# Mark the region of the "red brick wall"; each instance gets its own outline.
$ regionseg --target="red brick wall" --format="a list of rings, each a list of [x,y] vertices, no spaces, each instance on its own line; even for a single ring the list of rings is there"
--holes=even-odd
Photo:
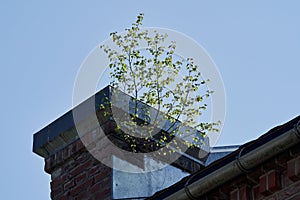
[[[275,170],[272,170],[262,175],[259,179],[259,184],[251,186],[251,184],[247,185],[243,185],[239,186],[230,193],[230,200],[287,200],[300,200],[300,181],[298,180],[292,181],[287,175],[287,171],[280,172]],[[300,160],[300,156],[298,159]]]
[[[112,170],[98,161],[88,152],[87,152],[82,143],[79,139],[74,142],[45,160],[45,171],[51,175],[51,198],[55,200],[65,200],[69,199],[80,200],[86,199],[95,200],[100,200],[111,199]]]
[[[229,181],[225,184],[218,188],[208,193],[205,197],[201,197],[200,199],[211,199],[238,200],[300,200],[300,145],[298,145],[288,151],[284,152],[265,163],[234,179]]]

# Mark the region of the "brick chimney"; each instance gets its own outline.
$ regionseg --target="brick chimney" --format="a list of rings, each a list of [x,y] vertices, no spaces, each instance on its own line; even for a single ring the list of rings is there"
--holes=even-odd
[[[112,118],[103,114],[103,110],[99,109],[99,106],[105,97],[110,96],[111,91],[111,87],[106,87],[95,95],[94,101],[96,106],[95,108],[99,126],[94,126],[89,116],[89,113],[83,113],[80,126],[86,131],[84,137],[79,137],[72,114],[72,110],[68,112],[41,130],[34,134],[33,152],[43,157],[45,161],[45,165],[44,170],[51,175],[51,181],[50,185],[51,189],[51,199],[57,200],[72,199],[76,199],[80,200],[85,199],[98,200],[118,198],[127,198],[132,197],[132,194],[136,194],[136,188],[135,184],[143,188],[144,192],[139,195],[150,195],[154,193],[153,188],[145,188],[142,183],[137,182],[142,180],[149,181],[154,185],[158,185],[159,178],[152,179],[154,175],[160,177],[161,175],[150,174],[145,173],[141,175],[127,173],[127,174],[122,173],[102,163],[91,154],[87,145],[95,145],[94,142],[103,131],[110,139],[127,151],[128,145],[124,140],[119,138],[115,130],[117,125]],[[160,187],[154,187],[158,190],[163,189],[176,182],[188,174],[196,171],[203,167],[203,163],[207,157],[195,161],[195,155],[203,154],[204,150],[198,149],[196,153],[192,152],[188,155],[180,156],[165,172],[174,174],[166,174],[167,178]],[[141,162],[134,161],[128,156],[123,162],[128,166],[134,165],[139,168],[144,169],[144,158],[141,158]],[[97,151],[104,152],[111,152],[110,146],[100,146]],[[128,181],[124,183],[119,182],[120,177],[123,179],[130,179],[131,183]],[[113,155],[106,158],[113,164]],[[80,106],[84,108],[84,102]]]

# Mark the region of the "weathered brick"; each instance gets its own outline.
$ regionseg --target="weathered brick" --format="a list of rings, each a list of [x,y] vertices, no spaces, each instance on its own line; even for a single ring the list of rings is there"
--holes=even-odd
[[[73,179],[68,181],[64,184],[64,190],[67,190],[74,186],[75,184],[74,180]]]
[[[60,186],[64,183],[65,180],[61,177],[59,177],[55,179],[50,182],[51,189],[52,188],[54,189]]]
[[[64,160],[63,159],[63,151],[60,151],[55,154],[56,165],[60,165]]]
[[[295,181],[300,180],[300,157],[298,157],[296,158],[291,160],[287,162],[287,174],[290,180]]]
[[[57,198],[59,200],[69,200],[69,197],[67,195],[63,195]]]
[[[51,163],[52,165],[51,161],[50,157],[45,159],[44,171],[50,174],[51,174]]]
[[[64,160],[67,160],[70,156],[70,151],[68,147],[66,147],[62,150],[63,152],[63,156]]]
[[[253,198],[254,200],[259,199],[260,199],[261,195],[262,196],[260,192],[260,187],[259,183],[256,187],[255,185],[252,190],[253,190],[253,191],[252,195],[253,193]]]
[[[270,191],[268,189],[268,185],[267,174],[265,174],[259,178],[259,191],[262,195],[266,196],[270,194]]]
[[[272,192],[275,192],[281,189],[281,180],[279,172],[275,170],[273,170],[268,173],[268,190]]]
[[[58,187],[54,189],[51,189],[51,191],[50,195],[52,199],[56,199],[57,197],[58,196],[63,193],[63,188],[62,187]]]
[[[231,192],[230,193],[230,200],[240,200],[238,199],[239,197],[239,191],[240,190],[236,189]]]
[[[44,169],[47,173],[51,174],[53,169],[56,165],[56,162],[55,155],[53,155],[45,159],[45,164]]]
[[[277,199],[279,200],[283,199],[281,200],[287,199],[296,200],[300,200],[299,196],[300,194],[300,181],[296,181],[298,182],[295,182],[287,187],[282,189],[282,190],[278,192]]]
[[[70,190],[70,196],[74,197],[76,195],[81,192],[85,190],[90,186],[91,186],[92,182],[92,180],[87,180],[87,181],[81,184],[77,185]]]
[[[61,178],[61,177],[63,174],[63,170],[60,166],[59,168],[57,168],[51,172],[51,179],[53,180],[57,178]]]
[[[106,199],[110,199],[109,196],[111,196],[111,188],[107,189],[106,189],[97,193],[93,196],[95,196],[95,199],[101,199],[105,200]]]
[[[75,177],[75,181],[77,185],[78,184],[85,181],[87,178],[87,173],[84,172],[80,174]]]
[[[252,192],[251,187],[248,186],[248,185],[244,185],[237,188],[230,193],[230,200],[251,200],[252,198],[252,194],[251,194]]]
[[[88,160],[84,163],[78,163],[77,162],[78,166],[74,168],[74,169],[70,171],[70,175],[73,176],[75,176],[82,172],[86,170],[88,170],[92,163],[92,161],[90,160]]]
[[[98,183],[97,183],[92,186],[88,189],[88,193],[90,194],[94,194],[99,191],[101,191],[101,189],[103,186],[104,185],[100,182]]]
[[[252,192],[251,188],[247,185],[245,185],[239,188],[239,200],[251,200],[252,198]]]
[[[95,175],[94,174],[94,178],[95,182],[99,182],[101,181],[108,176],[111,176],[111,170],[110,168],[106,168],[99,173]]]
[[[279,172],[276,170],[272,170],[260,177],[259,184],[259,190],[262,195],[266,196],[271,194],[281,189],[281,178]]]
[[[90,199],[88,194],[87,191],[83,191],[81,192],[73,199],[78,200],[86,200]]]
[[[80,151],[84,149],[84,146],[81,140],[77,140],[76,145],[77,152],[78,151]]]
[[[101,165],[96,165],[90,168],[88,174],[89,172],[90,177],[91,176],[95,174],[100,172],[99,171],[102,169]]]

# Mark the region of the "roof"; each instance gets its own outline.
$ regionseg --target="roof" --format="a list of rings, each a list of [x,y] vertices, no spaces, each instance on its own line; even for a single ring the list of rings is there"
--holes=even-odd
[[[246,155],[250,155],[250,153],[258,149],[262,150],[267,149],[267,145],[274,142],[274,145],[288,137],[288,133],[292,135],[287,141],[291,141],[286,144],[286,148],[296,144],[300,144],[300,133],[299,129],[300,121],[300,115],[282,125],[276,127],[272,129],[260,137],[241,146],[236,150],[224,157],[212,163],[199,171],[192,174],[184,178],[170,187],[156,193],[152,197],[146,198],[149,200],[153,200],[164,199],[181,190],[185,193],[187,192],[187,186],[190,186],[202,179],[204,179],[213,173],[217,170],[222,170],[225,166],[229,166],[230,163],[236,162],[238,165],[237,159],[242,157]],[[273,147],[272,150],[274,149],[274,153],[284,149],[278,149],[278,150]],[[240,170],[245,172],[249,169],[245,168]],[[230,180],[230,177],[222,178],[226,180]],[[189,197],[190,197],[190,194],[184,194]],[[211,191],[216,185],[211,187]],[[244,166],[239,166],[242,168]],[[179,199],[184,199],[183,197]]]

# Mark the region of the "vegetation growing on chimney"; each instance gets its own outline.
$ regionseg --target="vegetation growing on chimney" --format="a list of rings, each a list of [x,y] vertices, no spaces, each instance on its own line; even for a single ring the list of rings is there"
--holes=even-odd
[[[146,144],[154,138],[157,140],[156,146],[161,147],[166,146],[173,137],[179,137],[183,139],[190,138],[184,141],[188,147],[198,147],[202,144],[199,135],[206,137],[207,131],[219,131],[218,126],[220,122],[201,122],[197,120],[208,107],[207,100],[213,92],[208,89],[207,84],[209,80],[205,80],[202,76],[198,65],[194,63],[193,58],[182,58],[176,54],[176,40],[166,44],[167,34],[160,34],[158,30],[151,33],[146,29],[141,29],[142,23],[144,18],[144,14],[139,14],[135,23],[122,34],[115,32],[110,33],[113,43],[118,49],[108,46],[100,46],[107,55],[109,62],[111,85],[118,90],[132,96],[133,108],[129,120],[123,120],[122,124],[118,124],[118,128],[125,129],[131,133],[124,136],[130,143],[133,151],[136,151],[136,137],[131,136],[141,134],[139,126],[148,131],[142,136]],[[170,124],[167,131],[168,135],[160,133],[159,138],[153,134],[155,128],[162,129],[161,125],[162,121],[168,121]],[[155,108],[156,114],[152,115],[147,108],[147,106],[140,106],[141,103]],[[146,44],[146,48],[139,47],[141,43]],[[190,129],[183,129],[183,127],[190,127]],[[145,116],[152,118],[147,120]],[[151,120],[151,126],[148,125]],[[105,108],[101,104],[100,107]]]

